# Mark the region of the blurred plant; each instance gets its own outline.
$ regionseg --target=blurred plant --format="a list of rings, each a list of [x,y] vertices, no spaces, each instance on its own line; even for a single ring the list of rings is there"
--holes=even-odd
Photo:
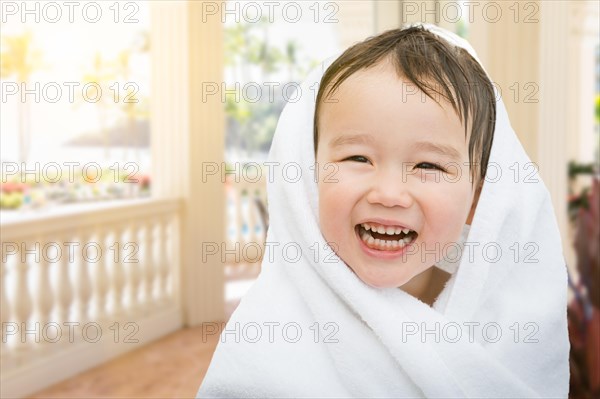
[[[91,170],[87,175],[80,169],[75,169],[72,176],[64,174],[59,182],[44,182],[40,175],[29,174],[9,177],[3,176],[0,186],[0,210],[20,210],[30,208],[39,208],[49,204],[62,204],[87,201],[94,201],[116,199],[132,198],[150,195],[151,179],[149,175],[140,173],[132,174],[128,171],[122,170],[116,172],[113,168],[102,168],[100,180]]]
[[[456,34],[463,38],[468,39],[469,30],[468,25],[469,24],[465,21],[466,20],[461,18],[457,23],[456,30]]]
[[[35,70],[40,68],[42,60],[41,52],[34,47],[34,43],[33,35],[29,30],[21,34],[10,36],[2,36],[2,43],[0,51],[0,77],[5,78],[15,78],[17,83],[21,84],[27,84]],[[29,103],[19,100],[18,103],[18,141],[19,145],[18,154],[18,162],[26,162],[29,155],[31,140],[31,134],[29,125],[30,115],[30,110]]]
[[[231,94],[226,96],[225,112],[227,117],[227,130],[226,143],[228,147],[246,151],[250,157],[255,151],[267,152],[275,130],[278,116],[285,105],[285,98],[281,91],[284,85],[304,76],[308,69],[318,62],[300,57],[300,46],[297,41],[293,40],[286,42],[283,49],[272,46],[269,40],[270,25],[265,17],[256,23],[242,23],[225,27],[225,66],[232,71],[234,82],[239,82],[241,86],[254,80],[258,82],[263,91],[257,101],[248,101],[241,93],[236,100]],[[275,87],[273,99],[264,93],[269,89],[261,86],[260,82],[271,81],[270,76],[282,70],[284,67],[286,74],[285,82],[281,82]],[[294,96],[291,91],[284,94],[290,97]]]
[[[22,205],[23,201],[24,193],[27,189],[27,186],[24,184],[16,182],[7,182],[0,185],[0,209],[18,209]]]
[[[136,136],[135,132],[136,120],[148,118],[149,114],[148,100],[147,96],[142,97],[136,83],[132,81],[133,70],[131,62],[133,56],[150,51],[149,36],[148,31],[140,31],[128,47],[120,51],[114,59],[104,59],[100,53],[96,53],[92,66],[83,76],[84,83],[96,83],[102,92],[102,96],[98,102],[93,103],[97,111],[100,133],[104,138],[105,158],[109,159],[110,141],[110,132],[107,128],[108,116],[111,110],[118,111],[125,119],[127,128],[125,144],[126,149],[133,144],[140,144],[131,142],[131,138]],[[136,152],[136,157],[139,162],[139,152]],[[126,151],[124,160],[128,160]]]
[[[577,270],[580,277],[576,283],[569,275],[569,284],[574,294],[574,298],[568,308],[569,333],[571,345],[570,361],[571,377],[570,397],[580,398],[595,397],[600,397],[600,219],[600,181],[597,175],[593,181],[591,192],[584,194],[587,198],[586,205],[578,208],[575,223],[575,233],[574,244],[577,255]]]
[[[580,208],[588,208],[589,190],[588,186],[579,193],[574,193],[572,187],[578,176],[593,176],[598,174],[598,167],[593,163],[586,164],[578,163],[574,161],[570,161],[568,165],[569,192],[568,203],[568,211],[569,219],[574,222],[578,214]]]
[[[121,51],[118,55],[115,63],[117,77],[123,82],[122,87],[125,91],[124,95],[120,96],[119,107],[126,120],[127,130],[127,136],[124,157],[128,161],[127,150],[128,146],[133,146],[137,149],[135,152],[137,161],[139,162],[140,156],[139,151],[140,143],[132,143],[130,138],[139,136],[135,133],[136,124],[136,120],[141,120],[148,119],[149,115],[149,100],[147,96],[142,96],[139,92],[137,85],[133,82],[131,82],[132,72],[131,60],[133,56],[149,51],[149,37],[148,32],[144,31],[139,33],[132,44],[128,48]]]
[[[97,111],[98,120],[100,132],[104,140],[104,155],[107,160],[109,157],[109,136],[107,128],[107,118],[109,110],[114,104],[113,96],[109,94],[111,85],[115,80],[116,74],[113,62],[106,61],[99,52],[97,52],[92,63],[91,67],[88,72],[84,73],[83,80],[84,84],[93,84],[99,87],[100,93],[96,93],[99,97],[99,101],[92,103]],[[83,95],[89,95],[89,91],[85,91]]]
[[[568,164],[569,196],[568,206],[569,218],[574,227],[574,245],[577,259],[576,270],[578,275],[576,281],[569,273],[569,285],[574,297],[568,307],[568,324],[571,347],[570,356],[570,398],[585,398],[600,397],[600,176],[598,165],[594,163],[583,164],[572,161]],[[579,193],[575,193],[573,188],[579,176],[592,176],[591,186],[582,188]],[[595,102],[595,120],[597,127],[600,122],[600,96],[597,96]],[[596,147],[595,159],[598,159],[598,148]]]

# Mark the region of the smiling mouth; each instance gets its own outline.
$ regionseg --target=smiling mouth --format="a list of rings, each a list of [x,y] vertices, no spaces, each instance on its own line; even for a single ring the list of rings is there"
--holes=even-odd
[[[401,227],[397,227],[378,225],[371,223],[364,223],[355,226],[355,228],[359,237],[364,243],[369,248],[381,251],[397,251],[402,249],[414,241],[418,235],[415,231],[408,229],[402,229]]]

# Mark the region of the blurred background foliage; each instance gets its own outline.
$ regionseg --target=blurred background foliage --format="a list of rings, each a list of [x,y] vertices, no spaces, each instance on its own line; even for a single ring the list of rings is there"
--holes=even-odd
[[[267,20],[264,16],[258,23],[243,22],[225,27],[225,68],[231,73],[232,81],[240,84],[236,86],[237,96],[227,94],[225,101],[225,108],[227,128],[225,145],[236,158],[252,158],[258,154],[266,154],[269,149],[279,116],[287,101],[294,98],[294,88],[299,84],[310,69],[317,64],[318,60],[305,57],[301,54],[302,46],[295,40],[288,40],[283,47],[276,46],[270,39],[273,33]],[[227,85],[228,90],[235,86]],[[273,93],[269,94],[272,87]]]

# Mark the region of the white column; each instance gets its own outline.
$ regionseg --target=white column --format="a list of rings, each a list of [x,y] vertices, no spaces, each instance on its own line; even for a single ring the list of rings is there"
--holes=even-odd
[[[568,235],[567,204],[567,185],[568,141],[572,133],[567,122],[567,113],[565,108],[568,101],[568,86],[573,83],[568,74],[568,44],[572,33],[569,28],[569,3],[564,1],[540,1],[540,55],[539,72],[540,100],[538,152],[538,163],[541,175],[550,192],[562,238],[563,246],[568,263],[572,263],[573,259],[569,259],[571,251],[571,243]]]
[[[537,163],[538,151],[537,142],[538,138],[539,120],[536,116],[540,113],[540,105],[545,99],[540,93],[540,57],[541,17],[539,9],[544,2],[534,1],[526,3],[484,1],[472,7],[473,13],[472,18],[473,22],[469,27],[469,41],[475,49],[484,67],[492,78],[496,87],[500,90],[510,118],[511,124],[532,161]],[[563,75],[560,79],[565,80]]]
[[[174,197],[183,199],[180,230],[181,242],[181,298],[185,312],[185,324],[192,326],[207,321],[222,320],[224,316],[224,278],[223,267],[219,256],[213,256],[204,264],[202,255],[203,243],[213,242],[221,244],[224,240],[224,186],[217,175],[203,182],[202,173],[204,162],[216,163],[220,168],[224,155],[224,139],[225,123],[224,106],[220,96],[210,96],[203,102],[203,82],[213,82],[219,85],[223,82],[223,30],[219,15],[203,15],[203,9],[208,2],[214,5],[220,3],[199,1],[157,2],[152,1],[151,6],[152,30],[151,34],[152,54],[152,137],[154,175],[153,195],[160,198]]]
[[[358,42],[363,40],[377,32],[378,18],[376,14],[376,8],[381,6],[381,2],[362,0],[354,0],[352,1],[340,1],[336,2],[339,8],[336,14],[336,18],[339,22],[335,24],[335,29],[337,34],[340,49],[345,49]],[[391,3],[393,5],[394,1],[384,1],[385,4]]]
[[[374,33],[377,34],[381,33],[387,30],[399,28],[402,26],[401,19],[401,0],[391,0],[389,1],[373,1],[374,27]]]
[[[575,137],[574,126],[569,123],[569,104],[580,96],[580,92],[569,91],[576,73],[570,73],[569,43],[573,41],[573,30],[569,22],[569,11],[572,6],[568,1],[532,1],[528,2],[484,2],[475,10],[474,21],[469,28],[469,40],[477,52],[485,68],[501,91],[511,120],[511,124],[532,161],[538,165],[542,177],[550,192],[563,242],[564,253],[569,264],[573,263],[571,243],[568,234],[568,224],[566,207],[567,185],[567,167],[571,137]],[[501,6],[502,18],[492,23],[488,17],[494,17],[490,10],[487,14],[481,12],[487,3],[494,3],[494,7]]]

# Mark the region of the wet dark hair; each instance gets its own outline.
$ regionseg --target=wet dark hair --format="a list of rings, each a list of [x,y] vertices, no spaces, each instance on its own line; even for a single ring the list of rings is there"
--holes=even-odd
[[[479,170],[470,166],[472,182],[480,183],[485,176],[493,140],[496,115],[496,102],[493,86],[480,64],[464,49],[450,43],[419,25],[408,28],[389,30],[350,47],[328,67],[321,80],[316,100],[314,119],[314,149],[316,155],[318,148],[318,114],[323,97],[327,98],[350,76],[360,70],[368,68],[387,58],[395,66],[398,76],[408,79],[430,98],[439,103],[436,97],[440,96],[450,103],[465,127],[465,140],[468,136],[468,127],[471,122],[471,133],[468,148],[470,165],[475,166],[474,156],[480,156]]]

